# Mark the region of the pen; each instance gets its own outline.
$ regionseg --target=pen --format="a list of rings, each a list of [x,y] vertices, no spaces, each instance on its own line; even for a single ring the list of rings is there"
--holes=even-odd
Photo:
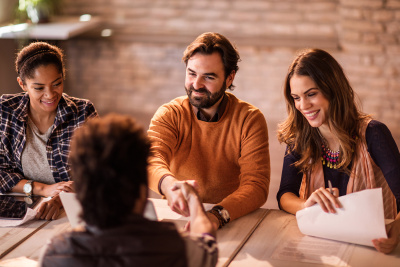
[[[333,196],[333,191],[332,184],[330,180],[328,180],[329,191],[331,195],[332,194]]]

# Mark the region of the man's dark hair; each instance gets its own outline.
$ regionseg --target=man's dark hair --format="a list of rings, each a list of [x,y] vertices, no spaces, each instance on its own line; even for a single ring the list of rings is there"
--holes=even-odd
[[[77,197],[81,204],[83,209],[82,217],[87,224],[96,226],[100,228],[108,228],[120,225],[132,213],[136,200],[140,198],[140,191],[141,185],[147,186],[147,159],[149,155],[150,143],[143,129],[129,116],[111,114],[101,118],[91,119],[83,126],[75,131],[71,146],[70,160]]]
[[[194,54],[199,53],[209,55],[217,51],[221,56],[222,61],[224,66],[225,74],[225,80],[233,71],[237,72],[239,68],[237,63],[241,60],[239,54],[237,50],[226,37],[218,33],[211,32],[207,32],[200,35],[188,46],[184,52],[182,59],[187,66],[188,61]],[[233,84],[228,88],[233,90],[234,86]]]

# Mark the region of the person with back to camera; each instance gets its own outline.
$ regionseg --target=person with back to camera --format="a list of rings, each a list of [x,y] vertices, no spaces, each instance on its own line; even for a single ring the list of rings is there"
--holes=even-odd
[[[188,96],[179,97],[160,107],[152,118],[148,133],[152,141],[153,155],[150,159],[149,176],[149,185],[152,190],[166,197],[172,210],[184,216],[188,215],[187,205],[179,190],[172,190],[175,184],[185,181],[198,183],[199,194],[202,201],[216,205],[207,213],[216,228],[220,228],[235,219],[245,215],[261,207],[267,201],[270,179],[270,163],[267,122],[259,109],[225,91],[233,88],[233,82],[238,69],[239,53],[226,37],[218,33],[208,32],[200,35],[186,48],[183,57],[186,67],[185,89]]]
[[[84,228],[65,233],[52,239],[45,250],[40,261],[41,266],[72,266],[76,267],[85,266],[107,267],[112,266],[190,266],[208,267],[216,265],[218,258],[218,252],[215,240],[215,232],[193,187],[186,183],[177,184],[173,190],[180,190],[188,203],[191,219],[190,235],[186,233],[181,236],[173,223],[152,221],[143,217],[148,192],[147,169],[150,143],[143,129],[136,124],[135,120],[127,116],[111,114],[101,119],[94,119],[90,121],[77,131],[73,139],[70,158],[77,197],[82,206],[82,218],[86,224]]]
[[[286,79],[284,93],[287,105],[288,117],[284,122],[279,125],[278,136],[279,141],[288,144],[284,160],[280,186],[277,197],[280,208],[293,214],[300,210],[318,203],[325,212],[336,212],[335,208],[342,207],[337,197],[361,190],[382,187],[383,193],[385,219],[396,219],[393,223],[388,226],[388,239],[381,238],[373,240],[373,244],[378,251],[389,253],[396,248],[399,241],[400,227],[400,155],[396,144],[388,128],[382,123],[373,119],[360,111],[355,100],[355,94],[339,63],[328,52],[318,49],[311,49],[300,53],[290,66]],[[327,189],[330,180],[335,190],[332,195]]]
[[[62,51],[57,47],[44,42],[34,42],[23,48],[18,54],[16,60],[16,70],[18,74],[17,82],[24,92],[15,94],[3,94],[0,99],[0,114],[1,118],[0,131],[0,193],[18,192],[27,194],[27,201],[33,195],[53,197],[49,200],[41,203],[37,210],[37,218],[50,220],[58,217],[62,205],[58,195],[60,191],[73,192],[73,184],[70,180],[70,168],[67,161],[71,136],[76,128],[80,127],[88,119],[98,115],[91,101],[71,97],[63,92],[65,73]]]

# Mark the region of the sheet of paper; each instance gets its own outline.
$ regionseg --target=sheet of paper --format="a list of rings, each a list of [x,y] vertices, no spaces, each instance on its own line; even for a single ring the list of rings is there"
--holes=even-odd
[[[62,191],[59,195],[65,211],[72,228],[74,228],[85,223],[83,221],[80,217],[80,214],[82,210],[82,208],[79,202],[76,197],[76,193],[69,193]]]
[[[300,233],[297,227],[293,226],[290,227],[285,235],[284,241],[280,243],[274,251],[271,257],[273,259],[286,261],[299,262],[337,266],[348,266],[348,261],[355,245],[342,242],[335,241],[306,236]]]
[[[0,266],[3,267],[22,267],[20,266],[29,267],[36,267],[38,266],[38,262],[34,260],[28,258],[24,256],[23,257],[15,258],[14,259],[2,260],[0,262]]]
[[[387,238],[385,227],[385,223],[383,205],[382,192],[381,188],[358,191],[338,198],[344,208],[336,209],[337,213],[325,213],[318,204],[308,208],[298,211],[296,215],[298,226],[300,230],[303,234],[313,236],[352,243],[369,246],[373,246],[372,240],[378,238]]]
[[[30,208],[28,208],[26,213],[23,219],[1,219],[0,222],[0,227],[12,227],[21,225],[28,221],[29,221],[35,218],[36,214],[37,214],[35,210],[33,210]]]

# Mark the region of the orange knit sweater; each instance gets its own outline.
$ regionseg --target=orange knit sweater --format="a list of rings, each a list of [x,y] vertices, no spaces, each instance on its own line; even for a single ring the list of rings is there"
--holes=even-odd
[[[158,186],[161,176],[169,174],[179,180],[197,180],[199,187],[199,194],[203,202],[219,204],[228,210],[232,220],[248,213],[262,206],[267,199],[270,180],[270,163],[267,125],[264,116],[256,107],[238,99],[232,93],[227,93],[228,103],[224,113],[218,122],[205,122],[197,119],[190,104],[187,96],[177,98],[159,108],[152,120],[148,132],[150,138],[152,142],[152,156],[149,161],[149,186],[153,191],[158,192]]]

